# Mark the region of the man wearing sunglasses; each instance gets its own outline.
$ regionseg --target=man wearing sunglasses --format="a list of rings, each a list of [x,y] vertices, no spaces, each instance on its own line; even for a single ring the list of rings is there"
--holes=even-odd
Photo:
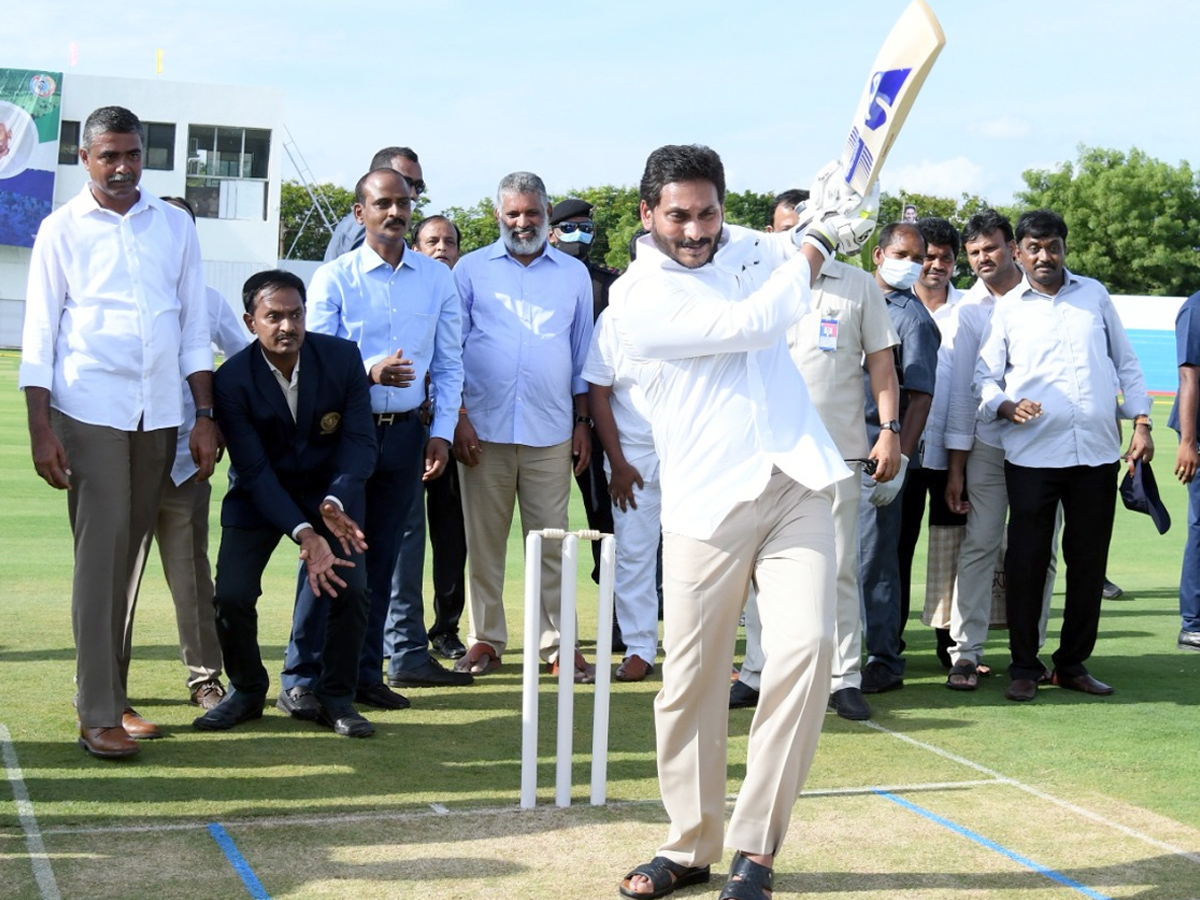
[[[409,184],[412,202],[414,206],[426,189],[422,171],[417,154],[409,148],[394,146],[381,149],[374,155],[368,168],[368,172],[383,168],[391,168],[403,175]],[[324,256],[324,262],[330,262],[342,255],[361,246],[365,239],[365,227],[356,220],[352,209],[336,226]]]

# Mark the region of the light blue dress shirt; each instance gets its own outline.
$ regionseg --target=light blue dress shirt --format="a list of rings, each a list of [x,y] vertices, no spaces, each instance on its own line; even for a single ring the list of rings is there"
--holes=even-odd
[[[463,404],[481,441],[547,447],[571,439],[574,427],[574,395],[586,393],[588,387],[582,376],[593,330],[592,283],[585,265],[548,245],[527,267],[511,257],[502,240],[463,256],[453,271],[463,308]]]
[[[368,374],[372,366],[400,349],[412,361],[416,379],[405,388],[371,384],[370,395],[373,414],[416,410],[424,399],[425,374],[430,375],[433,412],[430,435],[452,441],[462,394],[461,307],[452,276],[445,264],[407,249],[395,271],[366,244],[318,268],[308,289],[307,329],[348,339],[358,344]]]

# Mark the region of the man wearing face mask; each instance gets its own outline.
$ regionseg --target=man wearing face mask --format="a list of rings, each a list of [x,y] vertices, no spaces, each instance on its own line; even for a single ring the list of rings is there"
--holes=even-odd
[[[926,242],[917,226],[900,222],[883,227],[873,255],[876,282],[885,295],[889,317],[901,343],[894,348],[896,370],[900,385],[900,420],[881,421],[866,378],[866,420],[869,439],[874,441],[882,427],[900,434],[901,463],[896,478],[883,485],[864,475],[862,499],[860,503],[860,582],[863,600],[867,664],[863,667],[861,691],[866,695],[902,688],[905,662],[901,655],[901,603],[899,549],[902,509],[897,499],[903,488],[909,462],[916,454],[932,402],[935,384],[940,333],[930,314],[912,290],[922,270],[926,254]]]
[[[607,306],[609,288],[620,274],[618,270],[597,264],[589,258],[595,235],[595,224],[591,217],[593,205],[579,198],[568,198],[553,206],[550,220],[551,228],[549,240],[554,247],[585,264],[592,283],[593,322]],[[611,534],[614,527],[612,509],[604,467],[603,448],[593,430],[591,462],[587,470],[575,477],[584,505],[589,528]],[[591,542],[594,564],[592,579],[599,584],[600,547],[599,542]],[[614,620],[614,649],[623,649],[623,642],[619,638],[620,633]]]

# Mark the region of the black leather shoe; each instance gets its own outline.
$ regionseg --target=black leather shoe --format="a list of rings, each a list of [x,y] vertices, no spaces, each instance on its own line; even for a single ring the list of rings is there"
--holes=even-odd
[[[894,674],[881,662],[876,661],[867,664],[863,669],[861,675],[861,692],[867,694],[882,693],[902,688],[904,683],[902,676]]]
[[[729,704],[729,709],[756,707],[761,692],[748,686],[739,680],[735,682],[731,685]]]
[[[457,634],[438,634],[431,638],[431,645],[432,649],[446,659],[457,660],[466,655],[466,648]]]
[[[851,687],[845,687],[831,694],[827,707],[839,716],[848,720],[861,721],[870,719],[871,710],[859,688]]]
[[[193,726],[201,730],[228,730],[244,722],[261,718],[264,706],[264,698],[251,696],[231,689],[217,705],[193,721]]]
[[[389,675],[388,684],[394,687],[404,687],[409,688],[432,687],[465,686],[473,684],[474,678],[470,673],[444,669],[434,658],[429,658],[425,664],[415,668],[402,669],[395,675]]]
[[[1005,695],[1007,699],[1020,702],[1031,701],[1035,699],[1040,681],[1040,680],[1017,678],[1012,680],[1006,691]]]
[[[1200,651],[1200,631],[1193,631],[1181,630],[1179,634],[1177,645],[1179,649]]]
[[[1098,696],[1106,696],[1114,693],[1114,688],[1099,681],[1087,673],[1075,676],[1066,676],[1054,671],[1052,675],[1052,683],[1062,688]]]
[[[280,710],[295,718],[307,721],[316,721],[320,713],[321,704],[310,689],[300,686],[296,686],[281,693],[275,706]]]
[[[402,695],[391,690],[381,682],[365,686],[360,686],[356,691],[356,701],[376,708],[392,710],[402,710],[410,707],[410,701]]]
[[[350,705],[340,706],[327,706],[321,705],[317,721],[340,735],[350,737],[366,737],[374,734],[375,728],[369,721],[362,716]]]

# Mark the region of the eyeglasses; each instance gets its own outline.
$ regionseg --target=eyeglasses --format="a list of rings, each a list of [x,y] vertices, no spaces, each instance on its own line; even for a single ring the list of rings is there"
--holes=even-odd
[[[410,178],[409,182],[411,189],[417,196],[423,195],[426,190],[426,184],[422,179],[412,180]]]
[[[585,222],[576,222],[566,221],[553,226],[565,234],[571,234],[578,230],[586,234],[590,234],[594,233],[595,227],[594,223],[589,221]]]

